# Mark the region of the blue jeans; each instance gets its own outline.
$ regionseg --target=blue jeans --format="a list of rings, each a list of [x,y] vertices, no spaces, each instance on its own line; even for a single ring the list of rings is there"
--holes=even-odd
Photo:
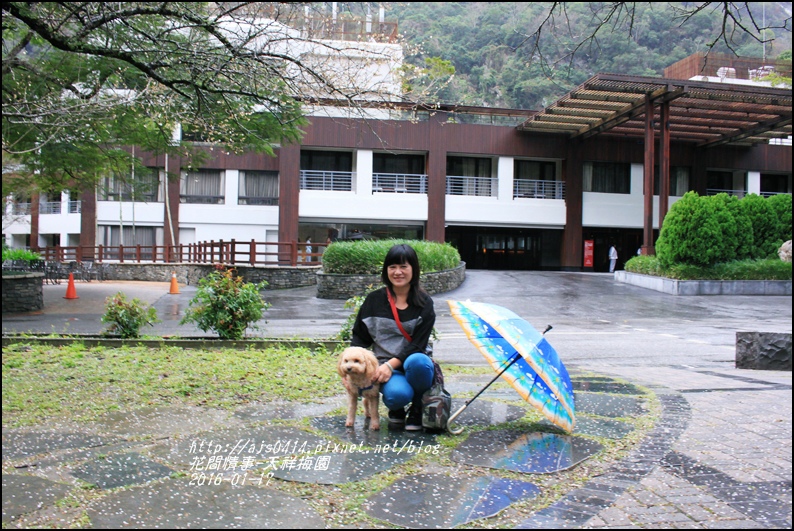
[[[388,382],[381,386],[381,391],[384,403],[389,410],[396,410],[404,407],[413,401],[415,395],[420,395],[432,386],[434,375],[434,368],[432,359],[423,353],[416,353],[409,356],[403,365],[402,370],[395,370]]]

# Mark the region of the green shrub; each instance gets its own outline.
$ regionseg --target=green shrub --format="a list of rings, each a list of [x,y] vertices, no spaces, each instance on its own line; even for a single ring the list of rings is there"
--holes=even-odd
[[[718,264],[714,268],[714,275],[716,279],[723,280],[792,280],[792,264],[788,262],[783,262],[778,257],[767,259],[751,259]]]
[[[375,290],[379,286],[369,285],[363,295],[355,296],[347,299],[344,305],[344,309],[352,310],[346,319],[336,337],[337,341],[349,342],[352,338],[352,329],[361,306],[369,293]]]
[[[739,260],[751,258],[753,256],[752,252],[755,239],[752,220],[747,210],[743,205],[743,201],[736,196],[725,193],[721,193],[709,199],[715,201],[721,201],[734,220],[723,226],[723,236],[726,240],[726,246],[725,253],[720,261],[724,262],[738,259]]]
[[[366,240],[351,242],[335,242],[330,245],[323,254],[323,268],[325,273],[336,274],[381,274],[383,261],[389,249],[396,244],[407,244],[414,248],[417,254],[421,269],[423,273],[452,269],[458,266],[460,262],[460,253],[448,243],[442,243],[418,240],[407,240],[392,239],[388,240]]]
[[[658,258],[657,256],[640,255],[633,257],[626,262],[624,268],[627,271],[634,273],[656,276],[661,275],[661,270]]]
[[[156,309],[152,307],[147,307],[139,299],[133,298],[130,302],[122,292],[118,292],[117,294],[106,299],[105,312],[101,318],[101,322],[110,323],[109,333],[117,333],[123,338],[135,338],[139,337],[139,331],[142,326],[147,325],[151,325],[159,321],[157,318]]]
[[[680,263],[662,268],[657,257],[649,256],[640,256],[630,259],[625,266],[625,270],[634,273],[643,274],[681,280],[792,280],[792,264],[778,259],[755,259],[737,260],[716,264],[712,266],[702,266]]]
[[[241,277],[236,276],[234,269],[219,269],[199,280],[197,294],[191,301],[180,324],[192,322],[203,331],[215,331],[221,339],[242,339],[247,328],[256,328],[255,323],[262,318],[262,314],[270,305],[263,300],[259,292],[266,287],[267,282],[256,283],[245,283]]]
[[[775,221],[774,236],[775,241],[778,242],[777,248],[784,242],[792,239],[792,196],[789,194],[777,194],[766,199],[774,214]]]
[[[680,200],[673,204],[665,218],[656,247],[657,256],[663,268],[676,264],[687,264],[701,266],[707,266],[726,261],[734,258],[733,243],[725,237],[726,230],[732,232],[730,227],[734,227],[734,218],[728,209],[724,200],[711,197],[701,197],[695,192],[689,191]]]
[[[32,262],[37,260],[41,260],[41,256],[37,253],[25,249],[21,249],[9,248],[4,246],[2,250],[2,259],[5,263],[6,260],[23,260],[28,262]]]
[[[746,216],[751,222],[751,228],[753,235],[753,240],[747,257],[757,259],[770,258],[777,255],[779,245],[777,235],[777,222],[775,218],[775,211],[766,199],[756,194],[749,194],[739,202]]]

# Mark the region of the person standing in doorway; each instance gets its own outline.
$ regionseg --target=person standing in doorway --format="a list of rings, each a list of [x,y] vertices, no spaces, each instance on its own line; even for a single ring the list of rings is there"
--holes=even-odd
[[[609,249],[609,253],[608,254],[610,262],[609,272],[614,274],[614,272],[618,258],[618,253],[616,248],[614,244],[612,244]]]

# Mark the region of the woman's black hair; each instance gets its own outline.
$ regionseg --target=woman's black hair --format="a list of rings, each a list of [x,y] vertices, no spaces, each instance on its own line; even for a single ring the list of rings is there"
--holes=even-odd
[[[408,297],[409,304],[419,307],[424,307],[427,295],[420,285],[420,267],[418,257],[414,249],[410,246],[406,244],[395,244],[388,252],[384,260],[383,264],[381,277],[384,284],[393,292],[393,288],[388,277],[388,266],[398,264],[409,264],[412,269],[412,275]]]

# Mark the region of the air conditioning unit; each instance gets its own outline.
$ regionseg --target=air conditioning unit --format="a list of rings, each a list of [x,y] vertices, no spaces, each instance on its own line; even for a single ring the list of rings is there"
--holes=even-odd
[[[758,69],[753,69],[749,71],[749,75],[751,79],[758,79],[763,78],[767,76],[775,71],[775,66],[771,65],[760,66]]]
[[[726,78],[736,79],[736,72],[735,68],[727,67],[720,67],[717,71],[717,75],[720,79],[724,80]]]

